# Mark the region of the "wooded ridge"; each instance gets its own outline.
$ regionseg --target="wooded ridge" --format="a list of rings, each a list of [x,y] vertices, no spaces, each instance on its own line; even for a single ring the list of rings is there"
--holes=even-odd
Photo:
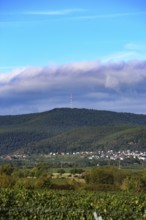
[[[101,149],[105,150],[110,149],[117,150],[121,149],[125,150],[128,149],[145,151],[146,147],[146,115],[141,115],[129,113],[120,113],[108,111],[80,109],[59,108],[61,109],[54,109],[46,112],[23,115],[7,116],[0,116],[0,155],[17,152],[35,154],[39,153],[58,152],[68,152],[88,150],[95,150]]]

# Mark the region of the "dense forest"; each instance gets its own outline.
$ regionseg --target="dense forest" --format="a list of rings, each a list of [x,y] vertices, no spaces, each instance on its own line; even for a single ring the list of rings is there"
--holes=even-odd
[[[68,152],[90,150],[96,151],[97,150],[105,150],[110,149],[117,150],[121,149],[124,150],[128,149],[145,151],[146,147],[146,115],[141,115],[129,113],[118,113],[109,111],[105,111],[82,109],[73,109],[63,108],[59,109],[55,109],[46,112],[23,115],[9,116],[0,116],[0,155],[19,152],[34,154],[32,153]]]

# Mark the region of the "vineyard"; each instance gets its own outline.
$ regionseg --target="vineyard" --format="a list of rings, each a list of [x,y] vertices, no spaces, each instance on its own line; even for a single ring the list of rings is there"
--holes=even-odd
[[[71,220],[83,220],[85,219],[90,220],[94,219],[93,213],[96,212],[98,217],[99,215],[104,220],[126,220],[128,219],[133,220],[140,219],[138,220],[146,219],[146,194],[139,194],[125,193],[121,192],[115,193],[111,192],[107,193],[103,193],[79,191],[45,191],[33,190],[35,191],[28,190],[0,189],[0,219],[3,220],[20,220],[18,219],[25,220],[66,220],[64,219]]]

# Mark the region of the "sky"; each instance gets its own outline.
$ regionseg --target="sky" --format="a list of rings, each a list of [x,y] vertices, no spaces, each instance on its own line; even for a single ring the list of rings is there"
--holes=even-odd
[[[72,107],[115,111],[118,112],[128,112],[142,114],[146,114],[146,30],[145,26],[146,20],[146,0],[90,0],[60,0],[56,1],[48,0],[27,0],[23,1],[17,0],[0,0],[0,115],[7,115],[22,114],[45,111],[55,108],[70,107],[70,98],[72,95]]]

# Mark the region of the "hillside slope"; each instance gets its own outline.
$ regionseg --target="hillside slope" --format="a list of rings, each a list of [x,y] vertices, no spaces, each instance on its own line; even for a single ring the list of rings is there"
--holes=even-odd
[[[74,109],[62,108],[60,109],[54,109],[47,112],[24,115],[8,116],[0,116],[0,154],[7,154],[17,152],[38,153],[54,151],[70,151],[106,149],[112,148],[117,149],[121,148],[126,149],[129,147],[135,149],[145,149],[146,138],[145,134],[146,128],[146,115],[140,115],[128,113],[119,113],[107,111],[103,111],[83,109]]]

